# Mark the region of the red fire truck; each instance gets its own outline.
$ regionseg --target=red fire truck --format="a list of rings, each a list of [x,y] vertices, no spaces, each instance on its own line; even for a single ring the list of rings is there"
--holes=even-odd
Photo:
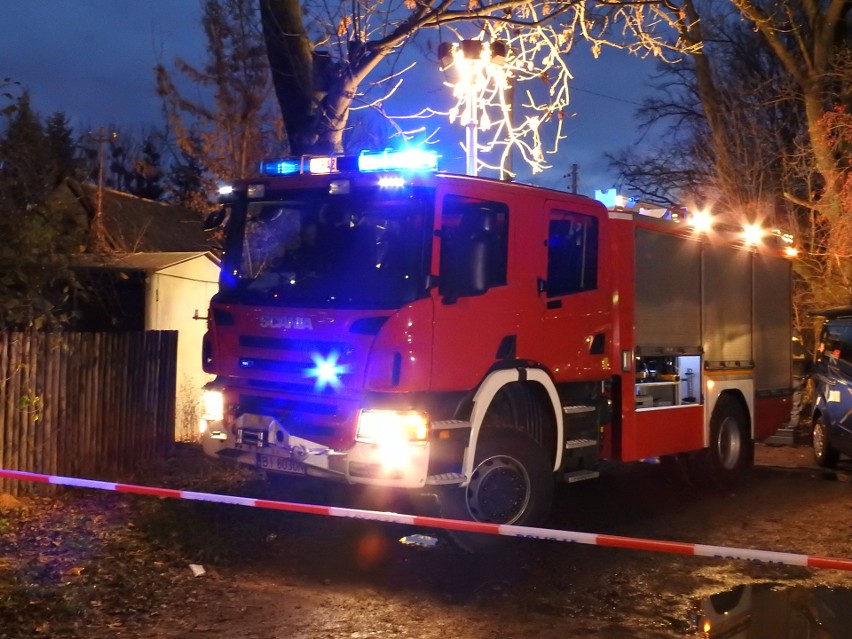
[[[408,151],[264,162],[261,177],[235,183],[223,191],[222,206],[212,223],[223,225],[225,242],[220,288],[211,303],[203,351],[205,370],[217,376],[205,389],[204,444],[206,453],[281,474],[310,476],[437,495],[443,515],[495,523],[540,523],[550,509],[554,484],[596,477],[601,460],[678,460],[698,481],[727,487],[753,462],[753,441],[771,435],[789,414],[791,390],[791,268],[776,234],[746,241],[736,229],[699,230],[697,226],[607,208],[593,199],[525,185],[437,172],[431,154]]]

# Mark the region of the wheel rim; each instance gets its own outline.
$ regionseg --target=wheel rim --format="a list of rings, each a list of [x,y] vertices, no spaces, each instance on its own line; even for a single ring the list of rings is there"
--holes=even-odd
[[[726,418],[721,424],[716,444],[719,460],[723,468],[727,470],[731,470],[735,469],[741,457],[743,444],[742,439],[742,435],[736,419],[730,418]]]
[[[813,437],[813,445],[816,457],[818,458],[823,458],[825,451],[825,431],[823,423],[818,420],[814,422]]]
[[[511,524],[517,521],[526,510],[530,499],[531,489],[529,476],[525,468],[514,458],[502,455],[491,457],[483,461],[475,468],[466,492],[468,510],[473,519],[487,523]]]

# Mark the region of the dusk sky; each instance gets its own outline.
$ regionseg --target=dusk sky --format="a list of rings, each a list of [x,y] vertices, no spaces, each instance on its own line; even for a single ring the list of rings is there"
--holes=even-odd
[[[161,124],[161,106],[154,89],[153,67],[160,60],[168,65],[179,56],[199,65],[203,60],[205,43],[200,24],[200,0],[0,0],[3,18],[0,22],[0,78],[10,77],[29,89],[35,109],[44,116],[59,110],[65,113],[78,132],[111,125],[135,131]],[[593,190],[612,187],[617,177],[608,169],[603,155],[638,141],[632,116],[638,102],[650,92],[646,79],[655,66],[651,60],[640,61],[609,50],[597,62],[578,49],[568,58],[575,78],[568,111],[573,114],[559,155],[551,159],[554,168],[527,181],[567,190],[571,163],[579,164],[580,192],[591,195]],[[456,166],[452,157],[461,153],[450,144],[446,153],[450,170],[463,170],[463,162]],[[445,120],[434,122],[450,137],[452,126]],[[436,83],[441,82],[436,68]]]

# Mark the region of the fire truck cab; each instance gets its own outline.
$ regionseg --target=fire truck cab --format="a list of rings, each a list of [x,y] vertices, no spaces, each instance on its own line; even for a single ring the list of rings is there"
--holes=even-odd
[[[728,487],[752,462],[754,440],[771,435],[789,414],[791,390],[791,268],[776,234],[747,243],[737,229],[698,230],[695,226],[607,208],[593,199],[520,184],[437,172],[431,155],[421,152],[389,152],[353,157],[302,158],[265,162],[260,178],[230,184],[218,215],[226,238],[219,291],[212,299],[203,350],[205,370],[217,376],[205,391],[204,446],[207,453],[274,472],[437,494],[443,515],[492,523],[540,524],[550,510],[554,483],[596,477],[600,460],[634,461],[651,458],[680,463],[701,482]]]

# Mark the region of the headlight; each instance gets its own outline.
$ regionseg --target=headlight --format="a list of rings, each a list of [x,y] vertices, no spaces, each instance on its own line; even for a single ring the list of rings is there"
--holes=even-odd
[[[357,428],[356,437],[359,441],[381,445],[396,444],[418,441],[425,441],[428,437],[428,419],[425,414],[415,411],[363,410],[360,414]]]
[[[209,421],[221,421],[224,417],[224,398],[222,392],[214,390],[204,390],[202,397],[203,419]]]

